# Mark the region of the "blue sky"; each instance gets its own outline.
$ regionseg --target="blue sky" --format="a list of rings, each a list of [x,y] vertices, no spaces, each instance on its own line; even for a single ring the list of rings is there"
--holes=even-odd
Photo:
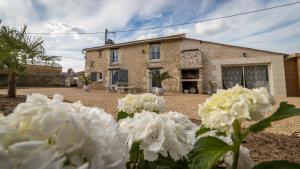
[[[0,16],[4,24],[19,28],[24,24],[28,25],[29,32],[46,32],[59,33],[70,32],[74,33],[83,32],[102,32],[107,28],[112,31],[152,27],[206,19],[248,11],[294,2],[297,0],[187,0],[81,0],[0,0]],[[300,4],[292,6],[226,19],[169,28],[135,32],[110,34],[109,37],[117,42],[171,35],[181,33],[186,33],[188,37],[210,41],[268,50],[292,54],[300,51]],[[104,34],[84,35],[75,34],[71,35],[53,35],[42,35],[47,54],[64,56],[61,62],[65,70],[70,67],[77,71],[84,70],[84,58],[81,50],[86,47],[98,46],[103,44]]]

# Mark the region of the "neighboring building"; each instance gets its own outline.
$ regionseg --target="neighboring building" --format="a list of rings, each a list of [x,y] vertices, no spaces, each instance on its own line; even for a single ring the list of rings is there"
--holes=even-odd
[[[285,68],[286,83],[287,91],[287,96],[300,96],[300,54],[298,53],[291,55],[284,60]]]
[[[222,44],[194,39],[186,38],[184,34],[122,43],[83,49],[86,53],[85,72],[86,76],[90,75],[93,82],[91,88],[98,89],[103,89],[107,86],[116,85],[120,83],[126,83],[130,86],[133,86],[147,91],[151,91],[153,87],[156,87],[157,83],[152,80],[149,71],[168,71],[175,79],[168,79],[163,83],[163,87],[169,92],[174,92],[181,93],[185,90],[195,91],[198,93],[207,93],[209,89],[208,82],[216,82],[218,88],[229,88],[237,84],[250,88],[264,86],[268,88],[272,94],[277,95],[286,96],[286,88],[284,66],[284,58],[285,54],[248,48]]]
[[[65,84],[65,77],[62,73],[62,67],[61,65],[56,63],[51,63],[37,62],[33,64],[29,63],[25,66],[25,70],[17,75],[17,86],[24,86],[28,87],[37,86],[64,86]],[[0,72],[0,87],[6,87],[8,84],[8,77],[6,72]]]

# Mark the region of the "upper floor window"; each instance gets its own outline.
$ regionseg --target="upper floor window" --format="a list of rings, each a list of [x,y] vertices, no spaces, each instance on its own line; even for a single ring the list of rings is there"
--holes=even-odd
[[[102,51],[100,49],[98,52],[98,58],[101,58],[102,56]]]
[[[156,60],[160,59],[160,43],[155,43],[157,44],[150,44],[150,60]]]
[[[119,63],[119,53],[118,49],[115,49],[111,50],[111,63]]]

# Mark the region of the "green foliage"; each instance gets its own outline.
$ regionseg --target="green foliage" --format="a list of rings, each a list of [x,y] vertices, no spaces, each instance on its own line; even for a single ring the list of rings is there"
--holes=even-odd
[[[199,129],[198,131],[197,129],[196,136],[197,137],[202,134],[206,133],[207,132],[212,130],[209,128],[207,128],[203,126],[202,125]]]
[[[132,114],[126,113],[128,112],[119,111],[117,117],[117,121],[118,121],[122,119],[124,119],[128,117],[133,117],[134,116],[133,112]]]
[[[165,80],[172,78],[174,78],[173,76],[169,75],[169,72],[165,71],[167,72],[160,73],[159,71],[155,71],[153,72],[149,72],[152,76],[152,80],[155,81],[157,81],[159,84],[160,89],[162,86],[162,82]]]
[[[91,83],[90,77],[88,76],[84,76],[81,78],[81,82],[86,86]]]
[[[13,71],[15,72],[19,72],[24,70],[24,65],[26,65],[29,61],[42,60],[42,56],[43,56],[45,51],[43,45],[42,47],[43,41],[40,37],[35,37],[27,36],[26,32],[27,28],[26,24],[24,26],[19,32],[16,28],[12,28],[8,26],[2,26],[0,30],[0,68],[5,70],[9,72]]]
[[[159,155],[158,159],[154,161],[150,161],[144,160],[143,150],[140,150],[140,142],[134,142],[132,145],[130,152],[130,160],[127,164],[127,169],[187,169],[187,160],[185,159],[175,161],[170,157],[165,157],[161,155]]]
[[[46,62],[46,63],[50,63],[51,61],[52,67],[56,62],[61,60],[61,56],[50,56],[44,55],[42,58],[42,60]]]
[[[261,163],[260,164],[255,166],[253,169],[300,169],[300,164],[294,163],[284,160],[278,160],[274,161],[270,161]]]
[[[269,117],[263,120],[262,120],[255,124],[251,125],[248,129],[249,131],[254,132],[258,132],[263,130],[266,128],[271,126],[271,122],[277,121],[294,116],[299,115],[300,115],[300,109],[295,107],[294,105],[289,104],[286,102],[282,102],[281,101],[280,106],[275,113],[274,113]]]
[[[197,129],[196,136],[197,137],[202,134],[203,134],[212,130],[212,129],[204,127],[205,126],[201,126],[199,129],[198,131]],[[215,135],[216,134],[218,136],[226,136],[226,134],[225,133],[220,131],[216,131]]]
[[[188,162],[189,168],[194,169],[211,169],[216,166],[216,164],[220,158],[221,157],[227,152],[232,150],[232,146],[229,145],[223,141],[215,137],[207,136],[209,137],[204,137],[199,139],[196,143],[194,149],[188,156]]]

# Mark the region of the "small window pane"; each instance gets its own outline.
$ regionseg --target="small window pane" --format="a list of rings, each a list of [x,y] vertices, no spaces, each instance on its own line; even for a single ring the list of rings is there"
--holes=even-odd
[[[119,62],[119,58],[118,51],[119,50],[115,49],[111,51],[111,63],[118,63]]]
[[[97,72],[91,72],[91,81],[96,81],[97,79]]]

